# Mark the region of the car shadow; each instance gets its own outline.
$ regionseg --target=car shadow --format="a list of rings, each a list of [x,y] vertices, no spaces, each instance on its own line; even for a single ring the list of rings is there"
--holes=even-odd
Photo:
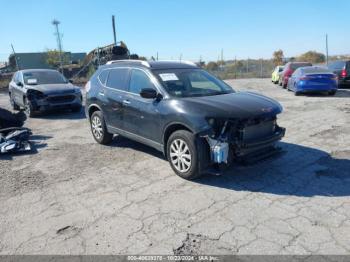
[[[35,117],[35,118],[49,120],[77,120],[84,119],[86,118],[85,114],[84,105],[81,110],[78,112],[72,112],[71,110],[67,109],[57,110],[44,112],[42,113],[38,113]]]
[[[330,154],[314,148],[293,144],[281,142],[280,145],[284,153],[277,158],[268,160],[248,166],[243,166],[235,165],[220,176],[206,175],[193,182],[215,187],[238,191],[260,192],[285,196],[296,196],[301,197],[324,196],[331,197],[350,196],[350,150],[340,151],[334,152]]]
[[[134,150],[151,155],[155,157],[157,157],[163,160],[166,160],[163,154],[159,151],[153,148],[148,146],[141,143],[136,142],[125,137],[119,135],[115,135],[111,144],[110,144],[107,146],[122,148],[128,148]]]
[[[337,98],[346,98],[350,97],[350,90],[338,89],[335,95],[330,95],[324,92],[306,93],[302,94],[302,96],[311,97],[320,97]]]

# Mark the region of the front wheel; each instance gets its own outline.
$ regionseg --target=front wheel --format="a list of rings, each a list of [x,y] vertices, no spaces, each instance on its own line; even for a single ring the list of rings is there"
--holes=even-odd
[[[28,117],[30,118],[35,116],[35,115],[32,104],[29,100],[25,98],[24,101],[24,111],[27,116]]]
[[[97,143],[105,145],[108,144],[112,141],[113,135],[113,134],[108,133],[107,129],[102,112],[100,111],[95,111],[92,115],[90,119],[91,130],[94,138]]]
[[[170,137],[167,144],[167,154],[168,160],[172,168],[177,175],[185,179],[192,180],[200,177],[205,170],[209,162],[209,149],[204,140],[198,138],[190,132],[186,130],[180,130],[173,133]]]

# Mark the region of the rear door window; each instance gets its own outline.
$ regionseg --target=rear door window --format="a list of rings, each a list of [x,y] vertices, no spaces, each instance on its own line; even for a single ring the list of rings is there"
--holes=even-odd
[[[127,68],[115,68],[109,70],[109,73],[107,81],[106,86],[113,89],[125,91],[129,88],[127,88],[128,83],[129,73],[130,70]]]

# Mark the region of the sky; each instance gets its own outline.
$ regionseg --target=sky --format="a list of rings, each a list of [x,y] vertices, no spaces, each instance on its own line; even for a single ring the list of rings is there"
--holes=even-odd
[[[97,1],[81,0],[0,0],[0,61],[6,61],[11,52],[11,43],[17,52],[40,52],[58,47],[51,22],[54,18],[60,21],[60,30],[63,35],[62,41],[64,50],[74,52],[88,52],[94,48],[112,43],[113,39],[111,16],[116,15],[117,41],[124,40],[131,52],[147,57],[159,55],[159,59],[185,59],[196,61],[201,57],[204,61],[217,60],[222,49],[225,59],[270,58],[275,50],[282,49],[286,57],[296,56],[310,50],[325,52],[325,33],[329,38],[329,55],[350,54],[349,12],[350,0],[214,0],[101,0]]]

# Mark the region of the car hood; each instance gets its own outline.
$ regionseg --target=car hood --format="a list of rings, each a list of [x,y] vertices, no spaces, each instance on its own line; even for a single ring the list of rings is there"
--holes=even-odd
[[[70,83],[68,84],[50,84],[36,85],[32,85],[28,86],[29,89],[36,90],[41,92],[47,95],[60,94],[74,93],[76,88],[71,84]]]
[[[263,95],[251,92],[238,92],[234,93],[212,96],[186,98],[182,99],[184,109],[200,114],[207,117],[234,119],[248,119],[252,118],[274,116],[282,112],[282,106],[276,101]]]

